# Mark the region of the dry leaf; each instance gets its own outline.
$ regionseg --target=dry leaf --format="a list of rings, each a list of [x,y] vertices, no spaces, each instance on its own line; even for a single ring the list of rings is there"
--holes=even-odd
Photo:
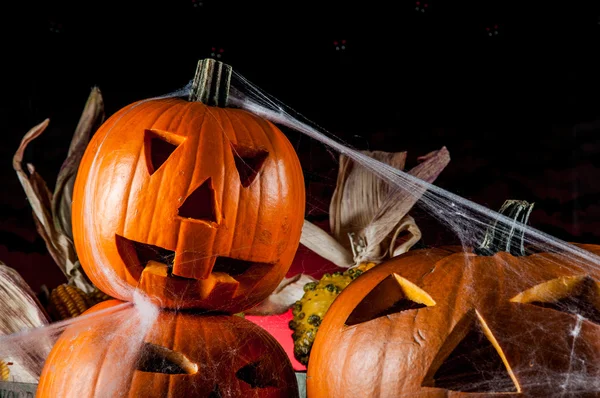
[[[49,213],[45,212],[43,203],[51,202],[47,198],[39,197],[37,192],[30,181],[27,173],[23,170],[21,165],[25,149],[29,143],[42,133],[47,127],[49,123],[49,119],[46,120],[29,130],[22,140],[20,145],[13,157],[13,166],[24,189],[35,216],[46,230],[48,226],[51,217]]]
[[[91,136],[104,119],[104,109],[102,97],[98,88],[93,87],[70,145],[67,157],[61,168],[58,176],[54,194],[50,192],[44,180],[36,171],[33,165],[27,164],[28,174],[23,170],[22,163],[23,155],[28,145],[46,129],[49,123],[48,119],[31,129],[22,140],[13,158],[13,166],[24,189],[33,211],[34,219],[38,233],[42,236],[51,255],[69,282],[87,293],[91,293],[95,289],[81,269],[72,240],[71,219],[72,190],[79,164]]]
[[[55,226],[58,232],[65,235],[72,241],[71,207],[73,187],[80,162],[86,149],[92,135],[103,122],[105,117],[103,99],[100,90],[95,86],[91,91],[69,147],[67,157],[63,163],[59,172],[53,196],[52,210]]]
[[[302,274],[298,274],[290,278],[286,278],[280,283],[275,291],[265,300],[255,307],[245,312],[248,315],[271,315],[284,313],[297,301],[301,299],[304,293],[304,285],[310,282],[316,281],[316,279],[308,275]]]

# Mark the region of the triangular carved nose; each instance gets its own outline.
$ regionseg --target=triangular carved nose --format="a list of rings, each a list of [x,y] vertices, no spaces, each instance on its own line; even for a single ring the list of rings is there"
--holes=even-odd
[[[458,392],[481,393],[521,393],[521,388],[514,374],[502,349],[483,318],[476,310],[472,310],[464,316],[454,328],[442,346],[435,358],[422,384],[426,387],[435,387]]]
[[[258,174],[262,169],[263,165],[269,154],[267,150],[251,148],[231,143],[235,164],[239,174],[241,184],[245,188],[251,185],[256,178]]]
[[[212,185],[212,179],[208,178],[188,195],[184,202],[178,209],[178,215],[183,218],[211,223],[220,223],[220,212],[217,205],[216,195]]]

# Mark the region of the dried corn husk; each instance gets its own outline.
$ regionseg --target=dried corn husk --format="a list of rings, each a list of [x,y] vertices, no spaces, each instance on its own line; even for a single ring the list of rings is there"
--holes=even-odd
[[[341,155],[337,183],[330,206],[330,223],[332,235],[305,221],[301,243],[338,266],[347,268],[370,262],[378,263],[407,251],[421,238],[421,233],[413,218],[407,214],[423,193],[419,190],[409,192],[392,186],[361,165],[356,163],[345,155]],[[434,181],[450,161],[448,150],[444,147],[419,158],[421,163],[408,172],[413,176],[430,183]],[[366,155],[401,170],[405,167],[406,152],[392,153],[377,151],[370,152],[364,151]]]
[[[38,328],[49,324],[49,318],[30,287],[15,269],[7,266],[0,261],[0,335],[8,335],[31,329]],[[21,381],[30,382],[37,380],[44,362],[45,358],[37,358],[34,350],[30,353],[13,352],[13,347],[0,347],[0,359],[6,362],[12,362],[11,378]],[[35,342],[48,353],[52,346],[52,340],[42,338]]]
[[[304,221],[301,239],[302,244],[336,265],[345,268],[355,267],[365,263],[378,263],[406,252],[421,238],[421,232],[415,221],[408,213],[423,193],[418,190],[410,192],[395,188],[366,168],[344,155],[341,155],[336,188],[329,208],[331,235],[308,221]],[[249,313],[283,313],[305,293],[302,288],[304,284],[317,280],[307,275],[299,274],[292,278],[285,279],[274,294]],[[434,181],[450,161],[448,150],[444,147],[417,159],[422,162],[407,173],[430,183]],[[406,159],[406,152],[393,153],[378,151],[363,151],[367,155],[400,170],[404,170]]]
[[[102,96],[98,87],[92,89],[71,142],[67,157],[62,166],[58,176],[54,192],[51,193],[42,177],[38,174],[32,164],[27,164],[27,173],[22,166],[23,155],[29,143],[44,132],[49,123],[49,118],[34,127],[25,135],[13,158],[13,166],[29,200],[38,232],[42,236],[51,255],[66,277],[69,283],[76,286],[86,293],[91,293],[95,289],[81,269],[75,250],[72,238],[71,221],[71,207],[73,186],[79,164],[90,138],[93,133],[103,121],[105,116]]]
[[[49,318],[30,287],[17,271],[0,261],[0,334],[11,334],[22,330],[39,327],[48,324]]]

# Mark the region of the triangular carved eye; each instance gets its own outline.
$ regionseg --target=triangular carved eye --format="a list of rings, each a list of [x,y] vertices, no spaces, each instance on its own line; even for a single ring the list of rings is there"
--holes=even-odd
[[[272,369],[275,369],[263,361],[259,360],[248,364],[239,369],[236,373],[237,378],[249,384],[253,388],[278,387],[278,373]]]
[[[252,184],[258,174],[261,170],[269,154],[268,151],[257,148],[252,148],[234,144],[232,143],[231,145],[235,163],[237,169],[239,174],[241,184],[245,188]]]
[[[212,179],[208,178],[190,194],[188,196],[178,210],[178,215],[183,218],[202,221],[212,223],[220,223],[220,213],[217,204],[215,192],[212,185]]]
[[[510,300],[512,302],[535,305],[540,307],[549,308],[554,310],[581,316],[596,324],[600,324],[600,284],[588,276],[573,276],[554,279],[535,286],[517,295]]]
[[[401,277],[397,274],[393,273],[382,281],[359,303],[348,317],[345,324],[349,326],[369,321],[384,316],[399,312],[421,308],[428,306],[434,306],[435,302],[427,293],[411,282]]]
[[[432,363],[422,385],[426,387],[435,387],[458,392],[481,393],[521,393],[521,388],[500,346],[485,321],[477,311],[470,311],[455,327],[442,346]]]
[[[150,176],[163,165],[179,145],[183,142],[185,138],[174,134],[158,130],[145,130],[144,143],[144,149],[147,166]]]

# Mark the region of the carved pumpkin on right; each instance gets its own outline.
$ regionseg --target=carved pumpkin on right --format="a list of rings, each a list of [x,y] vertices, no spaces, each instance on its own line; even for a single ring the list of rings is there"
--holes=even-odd
[[[548,397],[558,395],[574,397],[598,396],[600,375],[600,270],[598,264],[577,262],[564,253],[526,252],[521,234],[497,228],[483,240],[487,243],[477,250],[467,252],[461,247],[447,247],[412,251],[372,268],[349,285],[330,307],[319,329],[309,360],[307,375],[307,392],[309,397],[414,397],[483,396]],[[525,202],[507,201],[501,212],[525,223],[532,207]],[[578,245],[582,249],[600,255],[599,245]]]

